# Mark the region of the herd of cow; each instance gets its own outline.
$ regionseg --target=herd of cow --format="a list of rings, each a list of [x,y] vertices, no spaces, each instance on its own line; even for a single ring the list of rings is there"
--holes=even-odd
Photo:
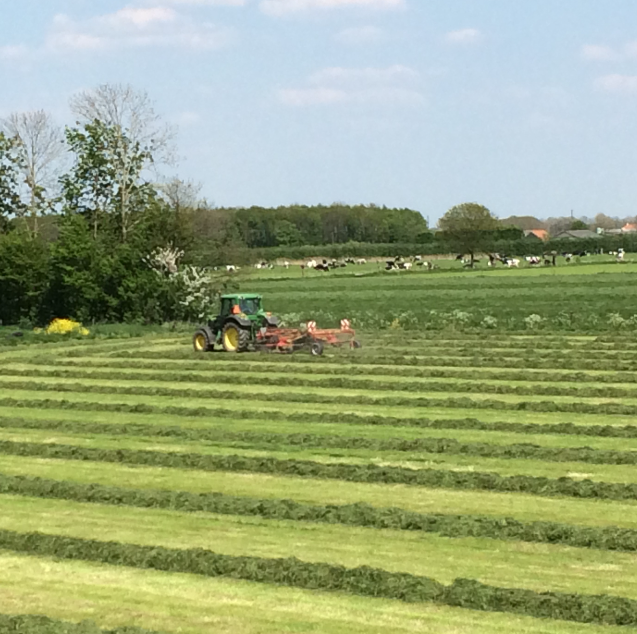
[[[398,256],[385,260],[384,267],[386,271],[410,270],[415,266],[432,270],[440,268],[431,261],[427,261],[420,254],[406,258]],[[323,272],[346,267],[350,265],[362,265],[367,263],[366,258],[346,258],[341,260],[312,259],[300,264],[301,270],[310,269]],[[529,266],[556,266],[558,257],[563,257],[567,263],[571,263],[575,257],[580,258],[590,256],[593,252],[585,251],[574,253],[552,251],[542,256],[525,256],[524,259]],[[510,268],[519,268],[522,260],[518,258],[498,253],[487,253],[487,266],[492,268],[500,265]],[[462,262],[463,268],[474,268],[481,263],[481,259],[473,257],[467,258],[465,254],[458,254],[455,259]],[[276,265],[265,260],[252,265],[257,269],[274,269]],[[624,262],[625,250],[621,248],[614,252],[607,253],[614,256],[618,262]],[[225,267],[227,272],[236,272],[241,268],[232,264],[224,267],[215,267],[215,271]],[[291,264],[288,260],[278,265],[288,270]],[[598,250],[593,253],[598,254]]]

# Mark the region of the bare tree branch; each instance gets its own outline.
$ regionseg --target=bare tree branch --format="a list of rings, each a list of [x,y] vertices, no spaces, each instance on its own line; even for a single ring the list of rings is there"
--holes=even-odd
[[[32,223],[31,230],[35,235],[38,231],[37,218],[50,208],[52,197],[51,191],[56,187],[61,171],[61,159],[65,149],[62,130],[54,122],[48,113],[42,110],[27,112],[13,113],[1,121],[0,125],[7,135],[15,140],[17,150],[20,156],[25,189],[24,196],[27,209]]]
[[[190,181],[185,181],[176,177],[159,185],[158,188],[170,206],[177,211],[188,208],[194,208],[200,205],[199,194],[203,184]]]
[[[90,123],[97,119],[110,126],[117,126],[124,132],[131,142],[137,143],[151,154],[155,163],[175,164],[175,128],[163,122],[161,118],[155,111],[152,101],[145,91],[137,91],[132,86],[124,84],[103,84],[94,89],[82,92],[71,98],[70,105],[72,112],[84,123]]]

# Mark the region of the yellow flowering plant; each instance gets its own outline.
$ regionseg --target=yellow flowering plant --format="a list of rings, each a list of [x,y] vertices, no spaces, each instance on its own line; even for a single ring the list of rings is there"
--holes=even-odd
[[[89,330],[83,327],[81,323],[70,319],[62,318],[56,318],[45,328],[44,332],[47,334],[58,334],[62,335],[67,334],[79,334],[86,337],[89,333]]]

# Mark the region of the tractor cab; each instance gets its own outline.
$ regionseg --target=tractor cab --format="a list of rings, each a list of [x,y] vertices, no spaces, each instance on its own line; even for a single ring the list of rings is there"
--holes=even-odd
[[[232,294],[234,295],[225,295],[221,297],[221,307],[219,317],[227,317],[231,315],[244,315],[249,318],[256,316],[263,311],[261,302],[262,298],[260,295],[249,294],[241,295]]]
[[[247,294],[242,295],[221,295],[221,308],[215,322],[221,317],[224,319],[232,315],[239,315],[243,318],[247,318],[251,321],[260,316],[265,314],[261,305],[261,295]]]

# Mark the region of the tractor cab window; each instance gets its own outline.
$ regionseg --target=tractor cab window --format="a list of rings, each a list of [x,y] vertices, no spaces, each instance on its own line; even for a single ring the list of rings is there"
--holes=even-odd
[[[247,315],[253,315],[258,312],[260,307],[259,300],[255,298],[251,299],[246,299],[244,298],[239,301],[239,305],[243,313]]]
[[[220,313],[222,316],[226,316],[230,314],[232,305],[232,300],[230,299],[223,299],[221,304],[221,308]]]

